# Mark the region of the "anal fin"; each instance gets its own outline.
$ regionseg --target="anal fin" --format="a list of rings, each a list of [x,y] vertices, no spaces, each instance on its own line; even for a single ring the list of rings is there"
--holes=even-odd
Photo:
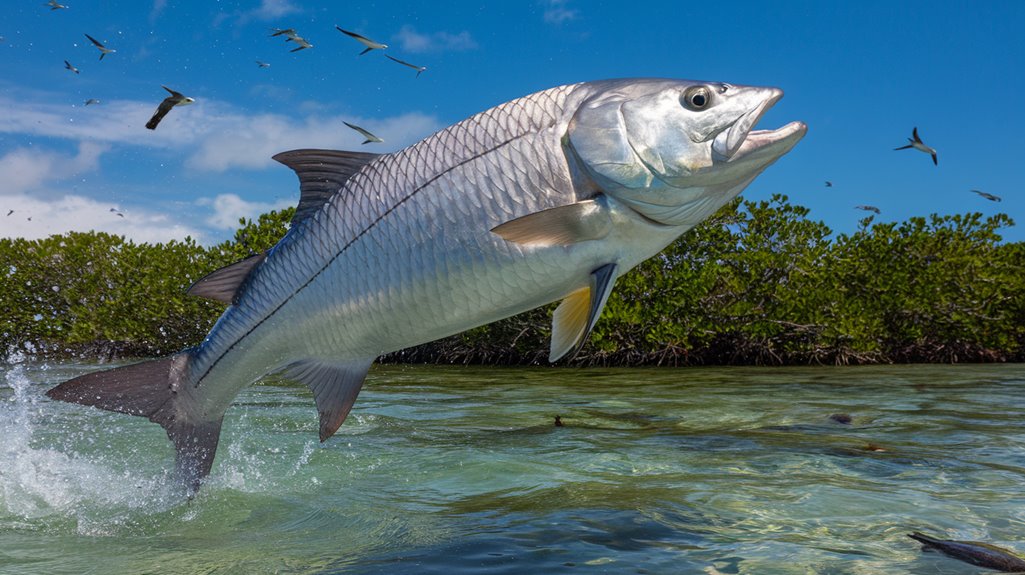
[[[618,265],[611,263],[602,266],[593,271],[590,277],[590,285],[575,291],[565,298],[556,309],[553,315],[553,325],[549,361],[554,362],[569,354],[575,355],[584,344],[598,319],[613,288]]]
[[[325,441],[333,435],[344,421],[356,400],[373,360],[372,359],[343,363],[336,363],[312,359],[303,360],[289,365],[283,372],[284,376],[298,381],[308,386],[313,393],[320,417],[320,441]]]

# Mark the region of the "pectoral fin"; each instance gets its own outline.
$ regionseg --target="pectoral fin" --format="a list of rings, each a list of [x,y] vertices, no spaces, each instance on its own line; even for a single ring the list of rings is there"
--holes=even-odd
[[[374,359],[343,363],[332,363],[311,359],[293,363],[284,370],[283,375],[303,383],[309,387],[314,395],[320,417],[320,438],[322,442],[331,437],[345,420],[356,399],[371,365]]]
[[[587,342],[587,337],[597,321],[613,287],[617,268],[616,264],[609,263],[600,267],[591,274],[589,286],[575,291],[565,298],[556,309],[553,315],[553,325],[549,361],[554,362],[569,354],[574,355]]]
[[[601,239],[607,235],[611,227],[611,219],[602,202],[595,200],[586,200],[537,212],[509,221],[490,230],[508,241],[521,244],[538,246],[569,245],[582,241]]]

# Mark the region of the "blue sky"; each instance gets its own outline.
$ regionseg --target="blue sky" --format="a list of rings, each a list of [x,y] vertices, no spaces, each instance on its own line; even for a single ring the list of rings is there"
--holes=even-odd
[[[881,208],[880,222],[933,213],[1006,212],[1020,223],[1004,233],[1006,240],[1025,241],[1025,200],[1022,195],[1025,118],[1025,2],[639,2],[563,0],[504,2],[346,2],[303,0],[66,0],[69,9],[50,11],[41,0],[7,0],[0,14],[0,236],[41,237],[70,230],[97,229],[148,242],[191,236],[209,244],[230,237],[238,218],[297,203],[299,185],[290,171],[269,158],[276,153],[301,146],[391,152],[488,107],[550,86],[603,78],[656,76],[782,87],[787,95],[759,124],[769,129],[800,119],[810,126],[804,141],[748,187],[744,197],[758,200],[783,192],[837,232],[853,232],[864,213],[853,206],[868,203]],[[363,46],[333,29],[336,24],[388,44],[389,55],[429,68],[420,76],[374,52],[358,57]],[[174,109],[154,132],[143,126],[165,95],[162,84],[196,98],[196,104]],[[939,153],[939,167],[919,151],[896,151],[914,127]],[[271,27],[294,28],[315,47],[291,54],[292,44],[269,36]],[[367,146],[342,120],[368,128],[386,141]],[[101,61],[86,32],[117,51]],[[973,188],[1003,196],[1003,203],[991,203],[969,192]],[[64,69],[64,59],[80,69],[80,75]]]

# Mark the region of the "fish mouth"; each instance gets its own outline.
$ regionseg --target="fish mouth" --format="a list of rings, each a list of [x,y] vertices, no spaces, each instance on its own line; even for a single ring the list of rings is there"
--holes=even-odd
[[[791,149],[806,133],[807,127],[803,122],[795,121],[775,130],[756,130],[752,129],[769,109],[784,96],[782,90],[773,88],[768,96],[756,106],[741,116],[734,122],[715,136],[712,145],[712,153],[714,162],[735,162],[742,159],[778,158]]]

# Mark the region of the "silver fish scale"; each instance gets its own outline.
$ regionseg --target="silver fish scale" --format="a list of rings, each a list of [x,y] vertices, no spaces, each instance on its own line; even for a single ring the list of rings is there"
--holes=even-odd
[[[589,91],[570,98],[580,85],[569,85],[539,92],[489,109],[439,132],[406,149],[376,159],[353,176],[325,208],[298,224],[271,252],[247,287],[238,305],[228,309],[193,358],[194,376],[207,378],[225,355],[238,355],[226,377],[241,387],[282,363],[312,356],[350,358],[365,357],[434,339],[531,308],[523,303],[523,292],[538,293],[549,300],[564,296],[565,286],[543,286],[538,282],[557,274],[565,264],[559,257],[524,258],[521,248],[507,243],[490,232],[492,227],[519,216],[575,201],[556,125],[565,126],[576,101]]]

